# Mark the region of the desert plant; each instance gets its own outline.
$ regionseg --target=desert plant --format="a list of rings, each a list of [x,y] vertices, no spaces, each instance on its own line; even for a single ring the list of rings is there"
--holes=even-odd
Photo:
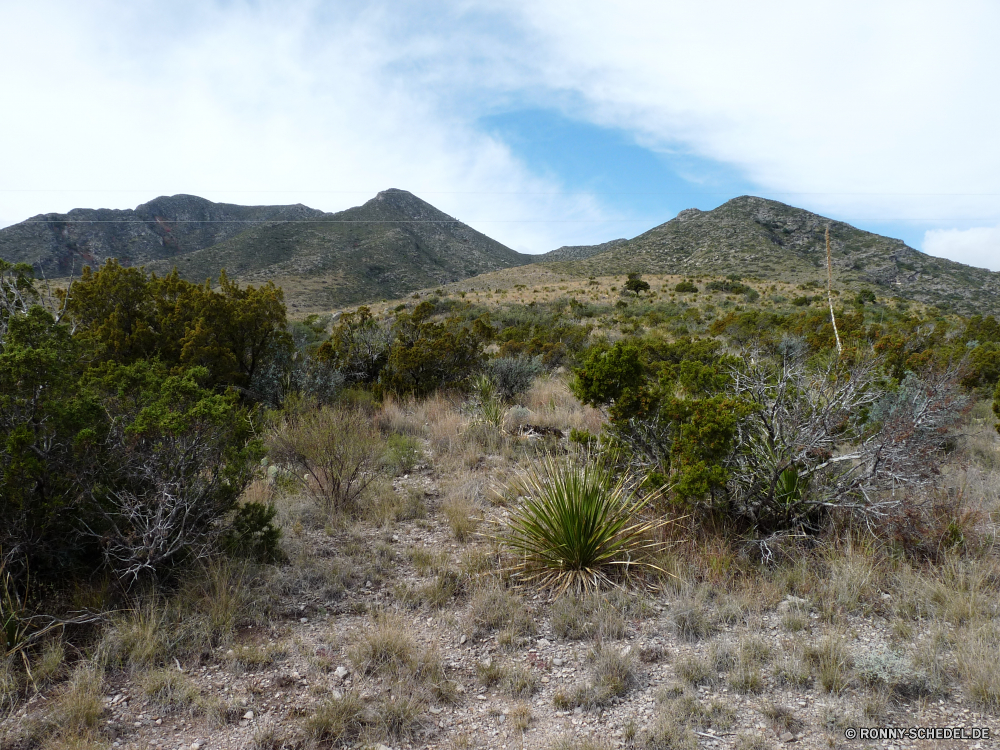
[[[529,390],[535,377],[543,370],[540,358],[531,358],[523,357],[497,357],[487,362],[487,371],[496,391],[497,396],[503,401],[509,403]]]
[[[365,415],[355,410],[325,406],[321,408],[288,415],[270,440],[271,455],[276,462],[293,467],[304,491],[328,514],[355,511],[360,499],[369,485],[376,477],[375,468],[383,450],[380,437]]]
[[[802,528],[815,531],[829,508],[838,508],[870,521],[897,511],[906,496],[900,487],[925,487],[933,483],[933,467],[945,441],[944,431],[960,417],[965,399],[959,391],[960,366],[908,375],[894,391],[880,385],[880,361],[861,357],[849,365],[831,357],[823,368],[812,369],[800,354],[771,359],[759,352],[747,352],[741,365],[731,369],[733,394],[746,406],[745,416],[737,422],[733,451],[728,461],[727,514],[745,519],[761,532]]]
[[[519,637],[527,636],[536,632],[536,625],[531,612],[522,598],[516,594],[503,588],[496,584],[487,584],[473,594],[470,610],[471,623],[474,634],[479,635],[499,630],[508,632]]]
[[[386,441],[386,449],[381,459],[381,464],[393,474],[397,476],[408,473],[412,470],[423,457],[423,452],[420,442],[413,437],[401,434],[390,434]]]
[[[479,423],[488,425],[497,431],[502,431],[506,409],[499,393],[492,379],[486,375],[479,375],[471,379],[471,388],[473,399],[474,418]]]
[[[499,541],[518,556],[512,572],[525,581],[552,587],[560,594],[570,589],[586,591],[630,581],[639,570],[658,569],[646,556],[661,545],[651,540],[651,533],[660,523],[641,520],[652,497],[637,498],[631,491],[625,477],[615,479],[610,467],[598,459],[581,464],[571,459],[558,460],[548,456],[515,478],[504,490],[505,496],[518,499]]]

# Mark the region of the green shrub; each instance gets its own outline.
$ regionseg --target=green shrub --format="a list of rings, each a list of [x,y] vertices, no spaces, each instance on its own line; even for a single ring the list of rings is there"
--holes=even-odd
[[[317,409],[305,410],[287,416],[270,440],[270,450],[272,459],[293,469],[302,488],[326,513],[355,512],[361,497],[376,476],[374,469],[383,452],[383,445],[380,437],[367,416],[356,410],[327,406]]]
[[[592,348],[588,353],[581,367],[574,371],[575,377],[571,384],[571,390],[583,403],[596,406],[614,402],[621,398],[627,391],[635,391],[644,383],[645,371],[640,350],[635,343],[621,341],[609,347],[599,345]]]
[[[471,374],[481,370],[484,344],[494,333],[482,319],[467,325],[454,316],[440,323],[429,320],[435,309],[428,301],[424,301],[410,314],[402,313],[397,316],[394,332],[395,337],[379,381],[384,390],[403,394],[426,395],[437,389],[462,386]]]
[[[274,505],[266,505],[256,502],[249,502],[239,507],[223,539],[226,550],[234,556],[244,556],[259,562],[272,563],[281,559],[282,553],[279,544],[282,531],[273,524],[277,511]]]
[[[495,387],[498,397],[503,401],[509,403],[528,391],[537,375],[542,371],[542,365],[539,357],[505,357],[501,356],[490,360],[487,364],[487,372]]]
[[[397,476],[411,472],[416,465],[423,457],[423,451],[420,441],[415,438],[400,434],[392,434],[387,438],[385,451],[380,462],[392,473]]]
[[[637,273],[630,273],[623,287],[624,289],[637,295],[643,292],[648,292],[650,288],[649,283],[641,279],[641,274]]]
[[[696,293],[699,291],[697,286],[691,282],[686,280],[680,282],[674,287],[674,291],[678,293]]]

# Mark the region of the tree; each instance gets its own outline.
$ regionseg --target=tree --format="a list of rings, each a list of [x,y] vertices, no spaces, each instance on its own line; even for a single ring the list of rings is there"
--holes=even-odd
[[[91,574],[104,563],[129,580],[159,572],[180,560],[214,546],[227,531],[230,516],[260,454],[245,408],[237,402],[237,393],[209,386],[209,370],[139,356],[146,341],[143,326],[126,323],[117,306],[103,306],[108,315],[84,320],[92,327],[72,329],[63,313],[73,300],[62,299],[66,307],[46,306],[27,269],[0,262],[0,554],[6,570],[18,578],[28,568],[44,580],[75,573]],[[236,537],[267,519],[265,513],[244,513]],[[126,295],[133,303],[132,312],[149,313],[148,300]],[[125,291],[134,292],[140,277],[123,273]],[[109,348],[133,360],[123,364],[106,357]],[[253,531],[262,542],[274,537],[264,528]],[[104,339],[92,337],[102,322],[107,325]]]
[[[484,345],[494,333],[485,320],[479,318],[468,325],[453,317],[441,322],[434,322],[429,318],[434,308],[427,302],[419,304],[412,313],[398,315],[394,328],[394,339],[380,382],[381,387],[392,392],[425,395],[441,388],[460,386],[472,374],[482,369]]]
[[[831,357],[823,367],[811,367],[800,357],[770,358],[748,351],[744,365],[733,370],[733,395],[746,405],[745,416],[739,420],[731,455],[726,462],[732,477],[728,483],[730,516],[764,533],[794,529],[817,531],[830,510],[840,510],[872,523],[895,513],[905,499],[904,490],[933,483],[938,455],[944,448],[947,428],[960,418],[966,401],[960,387],[960,365],[909,375],[895,388],[883,382],[880,361],[870,356],[846,364]]]
[[[573,371],[575,376],[570,387],[574,394],[585,404],[596,406],[613,404],[629,392],[636,393],[645,381],[645,369],[639,347],[634,342],[620,341],[611,346],[599,345],[592,348],[588,353],[581,367]]]
[[[123,267],[111,259],[96,272],[85,267],[80,280],[73,283],[65,299],[68,317],[73,321],[78,339],[90,348],[95,361],[127,364],[154,357],[177,371],[191,367],[205,367],[208,372],[207,386],[221,390],[233,386],[252,401],[259,401],[267,387],[262,376],[275,377],[271,364],[276,362],[287,368],[293,343],[287,331],[283,292],[271,283],[262,286],[241,288],[221,273],[218,293],[207,284],[195,285],[180,278],[175,270],[162,279],[141,269]]]
[[[261,442],[255,439],[247,411],[239,405],[235,391],[222,395],[200,385],[209,378],[206,368],[190,368],[172,375],[160,361],[140,360],[130,364],[107,363],[88,375],[88,384],[100,395],[109,422],[102,448],[103,459],[86,481],[85,499],[78,522],[83,536],[99,543],[107,564],[127,582],[153,575],[187,557],[199,557],[218,547],[227,527],[219,522],[235,509],[238,498],[253,476],[253,468],[264,454]]]
[[[344,314],[328,340],[319,347],[316,353],[316,359],[342,372],[347,382],[354,384],[373,384],[377,381],[388,361],[393,338],[391,329],[377,320],[367,306],[360,306],[356,312]]]
[[[629,273],[624,285],[624,289],[637,295],[643,292],[649,291],[650,285],[645,281],[641,279],[641,274],[637,273]]]

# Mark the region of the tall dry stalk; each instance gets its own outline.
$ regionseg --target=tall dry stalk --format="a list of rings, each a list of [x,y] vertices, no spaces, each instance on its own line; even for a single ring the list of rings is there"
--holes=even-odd
[[[828,225],[825,233],[828,268],[828,298],[832,325],[835,336],[838,356],[842,355],[842,348],[835,319],[833,302],[832,297],[832,257],[830,241],[830,231]]]

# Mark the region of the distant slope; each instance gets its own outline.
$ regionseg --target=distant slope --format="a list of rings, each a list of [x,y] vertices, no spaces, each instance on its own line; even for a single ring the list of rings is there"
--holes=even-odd
[[[585,246],[564,246],[546,253],[532,256],[533,262],[538,263],[561,261],[582,260],[615,248],[629,240],[622,238],[595,245]]]
[[[182,276],[196,281],[217,275],[220,268],[242,281],[257,283],[279,278],[290,298],[307,307],[347,305],[369,300],[398,297],[411,291],[530,262],[531,256],[523,255],[478,232],[408,192],[390,188],[361,206],[307,220],[255,226],[218,244],[172,259],[146,264],[149,270],[166,273],[176,264]]]
[[[218,243],[243,232],[250,226],[263,221],[293,221],[321,217],[323,212],[300,205],[276,206],[243,206],[212,202],[196,196],[176,195],[169,197],[159,197],[132,210],[96,209],[74,209],[66,214],[44,214],[0,230],[0,258],[13,262],[25,262],[33,265],[38,275],[57,277],[78,274],[84,265],[97,266],[114,257],[126,265],[148,265],[157,261],[165,262]]]
[[[949,308],[963,314],[1000,313],[1000,274],[917,252],[901,241],[866,232],[837,221],[775,201],[743,195],[711,211],[685,210],[677,217],[607,251],[579,260],[556,263],[551,266],[565,272],[593,275],[624,274],[629,272],[754,277],[798,283],[813,280],[825,283],[826,271],[825,228],[830,227],[835,284],[852,288],[870,286],[886,294]]]

